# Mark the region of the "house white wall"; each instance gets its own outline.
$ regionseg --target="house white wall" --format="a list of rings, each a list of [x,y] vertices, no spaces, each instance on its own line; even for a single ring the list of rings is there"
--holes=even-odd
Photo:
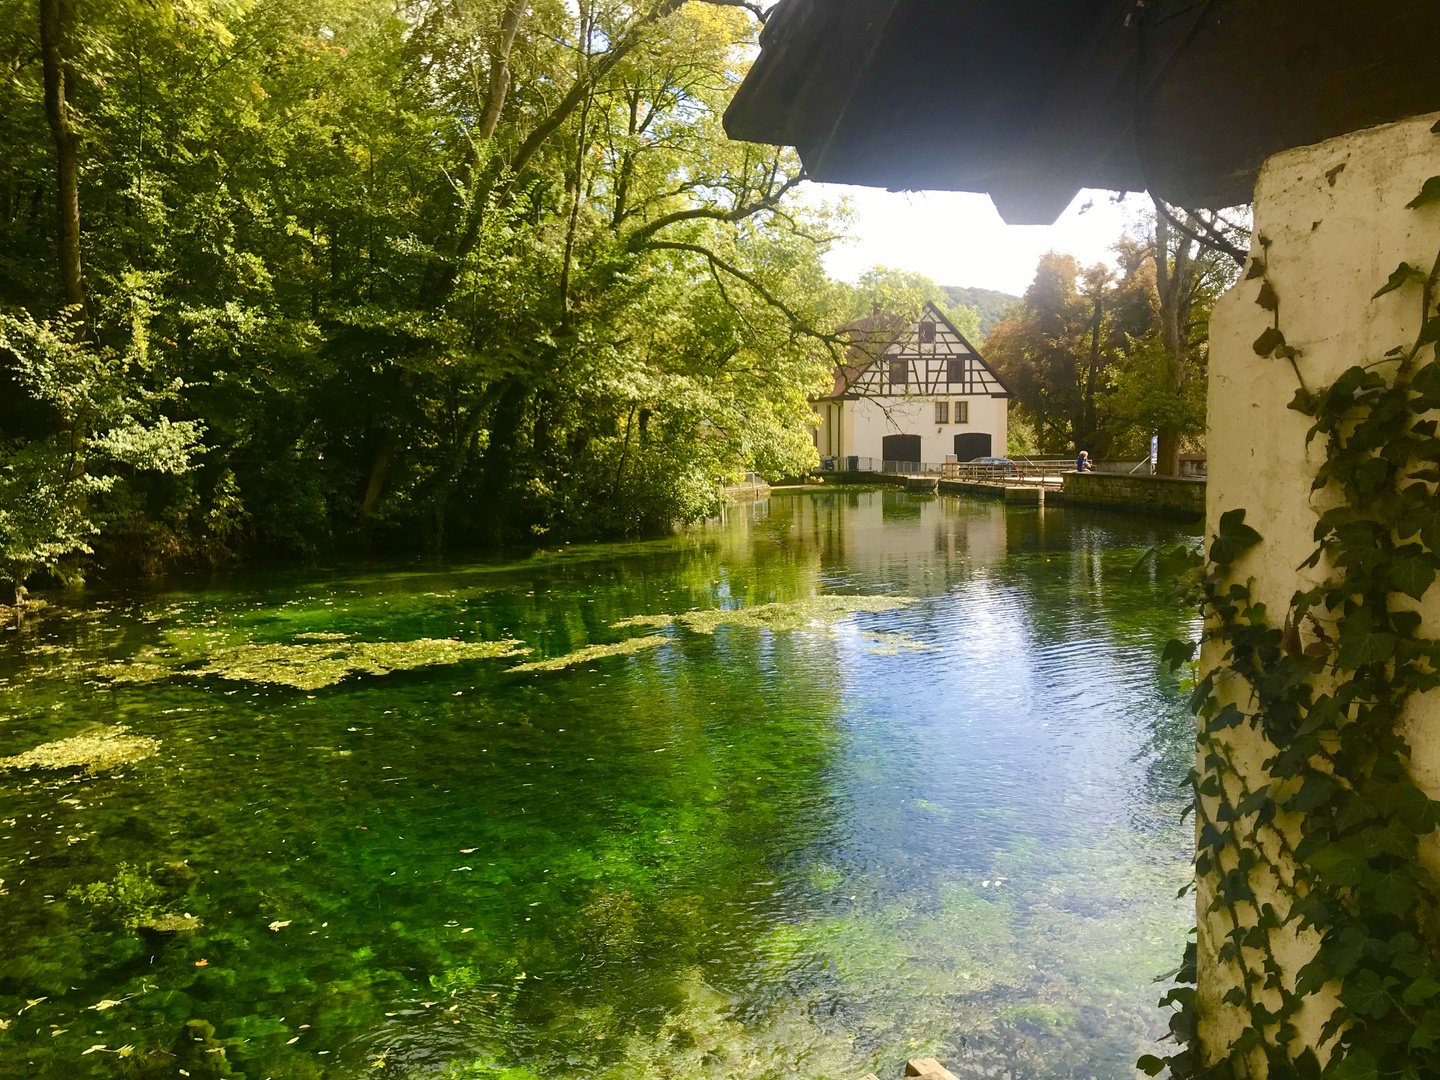
[[[1005,456],[1007,440],[1008,402],[1006,398],[977,395],[917,396],[893,396],[881,399],[823,400],[815,403],[820,422],[816,432],[816,445],[821,457],[844,457],[853,455],[878,459],[883,458],[883,437],[895,434],[919,435],[921,439],[921,461],[928,463],[943,463],[954,451],[954,435],[968,432],[982,432],[992,435],[992,455]],[[934,422],[936,401],[949,401],[950,422],[941,425]],[[956,423],[957,402],[968,402],[968,423]]]

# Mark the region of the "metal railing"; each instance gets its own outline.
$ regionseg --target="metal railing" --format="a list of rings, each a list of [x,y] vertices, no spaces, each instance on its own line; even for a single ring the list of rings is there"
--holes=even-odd
[[[891,460],[852,455],[847,457],[827,459],[827,471],[838,471],[938,477],[942,479],[967,480],[1023,484],[1058,485],[1061,474],[1074,471],[1074,462],[1067,459],[1015,459],[1006,464],[970,462],[919,462]]]

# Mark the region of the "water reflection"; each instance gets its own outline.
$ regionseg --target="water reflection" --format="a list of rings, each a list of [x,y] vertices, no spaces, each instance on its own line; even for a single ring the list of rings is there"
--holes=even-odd
[[[1157,1032],[1151,978],[1171,966],[1189,920],[1174,896],[1188,853],[1173,797],[1188,742],[1177,687],[1155,665],[1158,644],[1185,624],[1162,584],[1129,570],[1137,552],[1171,532],[1150,522],[884,492],[781,496],[662,543],[564,547],[512,562],[239,576],[201,588],[63,597],[0,654],[0,756],[119,719],[163,746],[156,758],[117,773],[11,774],[0,789],[0,934],[0,1076],[220,1075],[259,1076],[682,1077],[857,1076],[929,1050],[964,1076],[1123,1077]],[[630,616],[794,602],[821,593],[896,594],[912,604],[789,632],[720,624],[712,635],[669,626],[662,647],[546,673],[505,674],[503,662],[477,661],[350,679],[314,692],[186,674],[209,650],[319,633],[373,640],[520,638],[542,658],[639,632],[611,625]],[[197,932],[159,937],[127,930],[121,905],[94,900],[93,885],[120,882],[204,920]],[[171,657],[176,672],[151,684],[108,684],[96,665],[144,655]]]

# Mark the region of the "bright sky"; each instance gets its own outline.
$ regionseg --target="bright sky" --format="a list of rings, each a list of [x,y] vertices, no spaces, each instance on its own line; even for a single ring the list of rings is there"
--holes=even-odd
[[[1008,226],[1001,219],[987,195],[950,192],[888,192],[880,189],[813,183],[807,187],[810,199],[834,203],[848,196],[854,215],[851,231],[856,240],[838,247],[825,258],[830,276],[852,282],[863,271],[875,265],[922,273],[943,285],[990,288],[1019,295],[1032,281],[1038,257],[1051,249],[1074,255],[1084,264],[1113,263],[1112,245],[1150,203],[1143,194],[1128,193],[1118,205],[1112,192],[1084,190],[1053,226]]]

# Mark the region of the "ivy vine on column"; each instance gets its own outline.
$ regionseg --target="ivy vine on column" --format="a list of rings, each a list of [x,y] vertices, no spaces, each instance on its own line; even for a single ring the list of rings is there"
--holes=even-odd
[[[1258,356],[1288,360],[1301,385],[1289,407],[1314,419],[1306,440],[1323,439],[1326,455],[1313,483],[1320,507],[1308,569],[1323,569],[1323,583],[1295,593],[1282,618],[1270,613],[1235,572],[1235,561],[1262,539],[1237,508],[1223,514],[1195,582],[1207,621],[1202,638],[1223,649],[1218,666],[1199,681],[1190,701],[1199,719],[1199,763],[1190,778],[1197,829],[1196,875],[1211,891],[1200,919],[1220,928],[1218,960],[1238,976],[1222,1002],[1238,1010],[1242,1028],[1226,1047],[1201,1048],[1196,1037],[1196,945],[1192,943],[1163,1006],[1172,1007],[1173,1054],[1141,1057],[1138,1067],[1152,1077],[1168,1069],[1174,1080],[1228,1080],[1241,1077],[1428,1080],[1440,1076],[1440,883],[1421,860],[1421,849],[1440,825],[1440,807],[1412,779],[1402,717],[1411,696],[1440,687],[1440,641],[1426,635],[1417,605],[1440,573],[1440,444],[1435,415],[1440,409],[1439,314],[1440,254],[1429,269],[1401,263],[1374,297],[1405,289],[1421,307],[1420,330],[1415,340],[1353,365],[1328,387],[1310,390],[1301,375],[1301,353],[1284,340],[1279,295],[1267,275],[1268,240],[1261,238],[1246,279],[1261,281],[1256,302],[1273,314],[1273,324],[1254,343]],[[1296,1014],[1322,988],[1336,995],[1316,1047],[1300,1038]],[[1245,728],[1264,737],[1267,756],[1259,776],[1237,767],[1235,733]],[[1276,950],[1281,935],[1301,934],[1316,950],[1299,971],[1287,971]],[[1192,660],[1199,644],[1175,641],[1162,654],[1174,669]],[[1408,205],[1414,210],[1440,203],[1440,176],[1434,176]]]

